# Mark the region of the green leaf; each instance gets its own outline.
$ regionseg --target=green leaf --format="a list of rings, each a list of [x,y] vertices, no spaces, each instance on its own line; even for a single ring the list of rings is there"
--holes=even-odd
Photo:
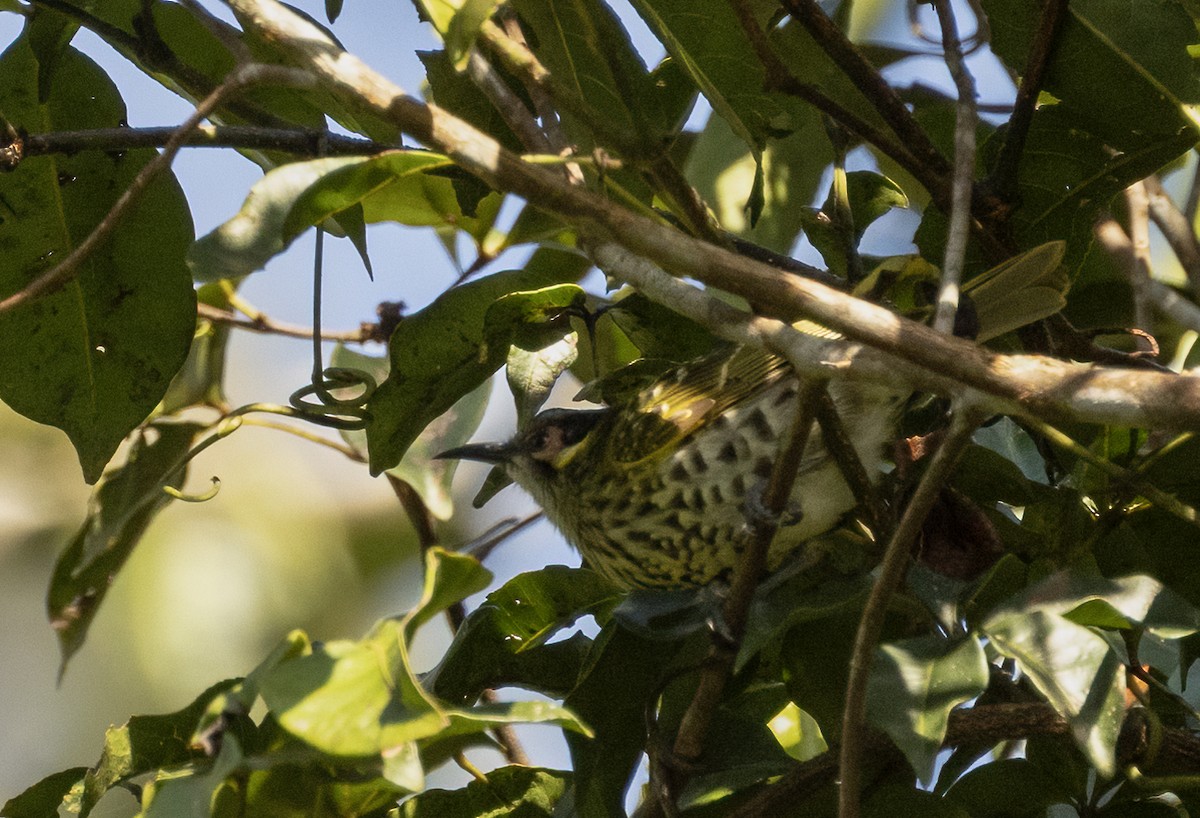
[[[62,429],[75,445],[86,481],[95,482],[122,439],[150,414],[184,361],[195,327],[195,296],[183,260],[192,236],[191,218],[183,195],[170,172],[154,179],[137,205],[120,221],[112,237],[96,250],[66,285],[0,316],[0,348],[6,351],[0,374],[0,399],[28,418]],[[95,151],[27,159],[15,170],[0,177],[0,195],[6,214],[0,225],[0,298],[14,294],[69,255],[92,231],[139,172],[156,154],[150,149],[112,155]],[[47,104],[37,103],[38,68],[26,38],[18,38],[0,58],[0,109],[12,124],[35,133],[116,126],[127,114],[115,86],[90,59],[67,47],[58,59]]]
[[[620,590],[589,570],[550,566],[539,571],[520,574],[495,591],[469,615],[440,662],[426,677],[427,684],[441,697],[452,702],[472,701],[484,688],[516,685],[563,696],[574,686],[591,641],[580,635],[546,645],[548,639],[581,617],[609,609],[620,597]]]
[[[1063,261],[1067,246],[1065,241],[1050,241],[1009,259],[965,283],[961,291],[972,299],[977,314],[979,330],[976,339],[982,343],[1010,331],[1058,313],[1065,307],[1069,280]]]
[[[409,661],[408,644],[419,626],[457,601],[485,587],[491,575],[472,558],[434,549],[427,554],[426,579],[421,601],[403,620],[382,620],[363,640],[330,642],[314,646],[311,653],[280,662],[267,671],[261,681],[262,697],[282,727],[294,736],[325,753],[341,757],[368,756],[409,760],[387,777],[414,790],[422,785],[423,776],[415,756],[403,754],[407,744],[436,735],[451,726],[451,715],[422,688]]]
[[[999,612],[986,621],[981,629],[999,653],[1016,661],[1018,667],[1067,721],[1077,744],[1101,775],[1110,776],[1115,772],[1114,749],[1124,710],[1125,668],[1105,640],[1086,627],[1080,626],[1060,615],[1039,610],[1026,612]]]
[[[367,429],[371,474],[376,474],[397,464],[421,431],[467,393],[474,390],[506,361],[509,348],[523,320],[543,318],[555,309],[563,309],[575,300],[578,291],[556,289],[553,294],[531,292],[532,288],[543,287],[561,281],[562,271],[512,271],[496,274],[449,290],[424,309],[402,320],[390,340],[391,376],[376,390],[368,405],[372,417]],[[493,303],[509,295],[508,305],[491,312]]]
[[[1173,590],[1152,577],[1136,575],[1113,580],[1064,570],[1046,578],[1010,601],[1004,608],[1013,613],[1034,609],[1066,616],[1079,623],[1103,627],[1128,627],[1136,625],[1164,638],[1180,638],[1200,631],[1200,610]],[[1103,607],[1097,607],[1091,603],[1102,603]]]
[[[681,68],[688,73],[717,113],[752,151],[757,161],[769,135],[782,135],[793,130],[792,110],[799,106],[781,95],[764,92],[765,71],[729,4],[718,0],[634,0],[633,6]]]
[[[592,0],[515,0],[513,6],[531,32],[535,52],[550,74],[560,94],[568,95],[589,112],[589,122],[579,124],[570,114],[564,115],[575,140],[586,147],[615,141],[622,148],[636,141],[647,149],[655,149],[663,134],[672,133],[679,123],[677,113],[664,104],[665,96],[650,76],[620,20],[608,5]],[[594,136],[588,126],[604,130]]]
[[[464,396],[442,415],[430,422],[413,443],[397,465],[386,472],[405,481],[416,491],[431,514],[439,520],[450,520],[454,511],[452,485],[459,461],[435,459],[437,454],[466,443],[477,429],[488,404],[493,384],[488,379],[473,391]],[[371,375],[378,384],[388,377],[389,363],[388,358],[371,356],[353,351],[339,344],[331,355],[330,366],[362,370]],[[343,438],[366,460],[368,450],[366,433],[358,430],[342,431]]]
[[[660,359],[680,362],[692,360],[713,351],[719,341],[714,335],[703,327],[637,292],[630,292],[618,300],[604,312],[638,348],[645,359]]]
[[[201,758],[199,753],[191,747],[191,738],[209,704],[236,684],[238,680],[227,680],[212,686],[184,709],[166,715],[134,716],[122,727],[110,727],[106,733],[104,749],[98,763],[87,772],[80,807],[81,818],[85,818],[104,794],[113,787],[134,777]]]
[[[232,328],[226,324],[200,319],[197,323],[188,357],[173,379],[155,414],[172,415],[192,406],[200,405],[224,408],[228,403],[224,390],[225,356],[227,344]],[[201,286],[197,291],[198,301],[226,310],[230,309],[229,300],[218,284]]]
[[[357,157],[333,167],[322,173],[300,192],[287,210],[281,231],[284,242],[289,243],[303,231],[355,205],[362,205],[364,219],[371,223],[388,220],[416,226],[436,226],[464,216],[454,203],[452,187],[447,178],[426,175],[427,171],[448,169],[452,165],[448,157],[425,151],[395,150],[369,157]]]
[[[1198,41],[1195,25],[1178,3],[1171,0],[1084,0],[1070,4],[1057,37],[1044,85],[1088,130],[1119,151],[1133,151],[1159,140],[1172,140],[1184,129],[1190,130],[1194,142],[1196,122],[1188,106],[1200,101],[1200,82],[1188,49]],[[986,0],[983,4],[991,24],[993,50],[1011,67],[1022,71],[1041,16],[1041,7],[1033,0]]]
[[[431,619],[465,598],[486,588],[493,576],[473,556],[458,554],[434,547],[426,553],[425,575],[422,596],[419,602],[404,618],[404,631],[408,639],[412,638],[416,630]]]
[[[472,780],[465,788],[457,790],[428,790],[406,801],[399,809],[398,818],[500,818],[507,815],[516,818],[550,818],[555,815],[554,808],[563,795],[570,781],[570,773],[534,767],[512,766],[495,769],[487,773],[485,781]]]
[[[323,752],[340,757],[371,756],[396,752],[409,742],[435,735],[449,724],[448,716],[424,693],[408,665],[402,625],[393,619],[380,622],[365,639],[355,642],[341,640],[315,645],[312,653],[280,663],[263,677],[261,695],[281,726],[292,735]]]
[[[153,519],[173,499],[163,489],[167,486],[178,489],[186,477],[184,459],[196,436],[204,427],[197,424],[159,422],[135,438],[124,463],[107,471],[97,484],[89,501],[87,516],[80,530],[59,557],[52,576],[47,597],[47,612],[58,637],[62,658],[61,675],[72,655],[80,648],[112,582]]]
[[[70,796],[82,788],[84,779],[89,767],[77,767],[64,770],[50,775],[5,802],[0,812],[6,818],[58,818],[60,807],[65,805]]]
[[[271,170],[252,186],[238,214],[195,242],[188,253],[188,262],[195,280],[202,282],[212,282],[247,275],[261,269],[270,259],[284,250],[295,236],[284,238],[283,227],[294,204],[307,189],[324,176],[340,168],[359,164],[363,159],[356,157],[328,157],[308,161],[291,163]]]
[[[575,808],[578,815],[621,815],[623,795],[646,742],[644,717],[648,703],[659,700],[665,684],[685,670],[692,670],[707,651],[710,639],[703,632],[683,643],[648,638],[625,629],[614,618],[601,632],[597,638],[584,676],[565,701],[566,705],[595,730],[595,738],[587,739],[575,734],[567,734],[575,775]]]
[[[897,184],[885,176],[871,171],[851,171],[846,174],[846,195],[853,225],[853,237],[855,246],[872,223],[892,209],[909,207],[909,199]],[[832,220],[836,210],[835,192],[832,188],[820,210],[805,207],[799,211],[806,235],[822,256],[831,270],[844,275],[846,262],[845,240]]]
[[[456,69],[446,51],[418,51],[417,55],[423,65],[429,88],[426,97],[440,107],[447,110],[495,138],[504,146],[518,153],[524,152],[524,146],[512,131],[499,111],[467,74]],[[515,81],[508,83],[516,87],[521,94],[521,84]],[[493,68],[504,76],[502,68],[494,63]],[[551,218],[542,211],[536,211],[546,218]],[[560,230],[561,223],[555,222]]]
[[[243,765],[242,753],[234,737],[228,735],[224,740],[218,756],[207,769],[194,768],[181,776],[175,773],[165,773],[146,786],[142,797],[143,809],[137,818],[208,818],[215,795],[227,778]]]
[[[963,807],[971,818],[1033,818],[1045,815],[1047,808],[1055,804],[1070,803],[1071,794],[1065,791],[1053,775],[1024,759],[1003,759],[981,765],[966,774],[954,784],[946,794],[946,799]]]
[[[921,780],[930,780],[938,753],[946,733],[950,711],[981,694],[987,685],[989,676],[987,659],[977,639],[969,637],[957,643],[939,637],[927,636],[882,645],[877,649],[868,684],[868,720],[891,736]]]
[[[790,701],[785,707],[770,720],[767,725],[777,740],[790,757],[801,762],[817,757],[828,750],[828,745],[823,736],[819,725],[813,717]]]
[[[499,5],[500,0],[416,0],[416,4],[441,37],[456,70],[462,71],[465,67],[470,50],[476,39],[480,29]]]
[[[548,398],[560,375],[569,368],[576,359],[578,354],[576,333],[570,333],[556,342],[537,351],[529,351],[515,346],[510,349],[506,367],[506,378],[516,404],[518,429],[524,429]]]

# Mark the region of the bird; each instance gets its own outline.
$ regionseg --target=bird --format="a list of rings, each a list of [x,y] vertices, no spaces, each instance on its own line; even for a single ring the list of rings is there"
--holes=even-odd
[[[721,349],[665,370],[644,385],[599,408],[550,408],[539,413],[511,439],[502,443],[468,443],[437,456],[497,464],[539,504],[548,518],[581,554],[583,565],[628,588],[679,588],[703,586],[728,579],[746,544],[747,506],[764,487],[778,455],[780,438],[793,424],[801,383],[785,359],[747,345]],[[768,551],[768,570],[777,569],[807,541],[834,528],[857,502],[816,430],[808,438],[788,508]],[[894,430],[901,396],[890,388],[837,380],[828,388],[845,427],[869,475],[879,475]]]

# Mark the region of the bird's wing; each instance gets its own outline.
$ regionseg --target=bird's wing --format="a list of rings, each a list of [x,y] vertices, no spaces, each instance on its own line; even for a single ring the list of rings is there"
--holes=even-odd
[[[638,393],[629,406],[618,408],[617,416],[623,419],[614,426],[609,443],[611,457],[629,467],[665,456],[683,439],[733,407],[763,392],[790,372],[790,366],[781,358],[751,347],[739,347],[732,353],[724,349],[672,370]]]

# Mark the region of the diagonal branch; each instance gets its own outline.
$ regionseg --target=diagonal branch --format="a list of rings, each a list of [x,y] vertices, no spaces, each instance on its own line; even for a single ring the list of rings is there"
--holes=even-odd
[[[944,180],[950,176],[950,164],[933,143],[901,99],[870,62],[863,56],[813,0],[781,0],[782,7],[802,25],[874,106],[888,125],[929,171]]]
[[[580,231],[603,240],[619,241],[625,250],[662,267],[770,307],[770,315],[789,322],[802,315],[882,352],[890,367],[868,356],[854,374],[889,384],[920,380],[951,396],[974,390],[973,401],[986,402],[991,412],[1035,415],[1052,423],[1069,420],[1179,429],[1200,429],[1200,379],[1157,372],[1064,362],[1042,356],[997,354],[899,316],[889,310],[804,279],[783,275],[776,269],[686,235],[677,230],[631,212],[594,193],[566,184],[559,176],[508,151],[489,136],[443,110],[410,97],[274,0],[227,0],[245,25],[314,72],[322,84],[349,107],[382,116],[421,142],[441,150],[461,166],[499,189],[513,192],[557,214]],[[652,298],[682,311],[678,285],[686,291],[693,288],[673,278],[625,278]],[[776,324],[753,324],[758,329],[801,344],[797,332]],[[713,300],[696,291],[700,298],[690,316],[706,322]],[[831,373],[816,358],[812,369]]]
[[[947,190],[944,179],[934,172],[905,146],[823,93],[817,86],[803,81],[779,58],[766,35],[759,26],[747,0],[730,0],[731,5],[750,42],[766,71],[766,88],[794,96],[807,102],[863,141],[874,146],[902,166],[925,186],[936,200],[948,201]]]
[[[1013,108],[988,186],[1010,206],[1015,206],[1020,162],[1024,152],[1026,140],[1046,74],[1065,19],[1069,0],[1046,0],[1043,6],[1042,17],[1035,34]]]
[[[868,598],[856,635],[850,662],[842,726],[842,744],[839,756],[841,780],[839,788],[839,818],[857,818],[860,812],[862,747],[865,730],[867,684],[873,656],[879,640],[890,601],[902,582],[907,571],[912,545],[961,454],[969,443],[975,429],[983,418],[975,408],[963,405],[955,414],[948,434],[934,455],[908,504],[886,549],[877,579]]]

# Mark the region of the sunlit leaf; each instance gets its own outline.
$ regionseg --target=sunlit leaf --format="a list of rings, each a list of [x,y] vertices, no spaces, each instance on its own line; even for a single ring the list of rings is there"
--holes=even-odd
[[[982,647],[975,638],[967,638],[957,643],[939,637],[929,636],[880,645],[877,651],[868,685],[868,720],[888,734],[902,751],[920,779],[929,780],[947,728],[950,711],[981,694],[989,682],[988,664]]]
[[[510,349],[506,369],[506,378],[517,406],[517,429],[524,428],[549,397],[558,377],[571,366],[577,356],[577,336],[572,332],[553,344],[532,352],[515,346]]]
[[[399,463],[386,472],[410,484],[431,514],[441,520],[450,520],[454,510],[452,485],[459,461],[452,459],[437,459],[436,455],[467,442],[478,427],[488,404],[493,382],[486,379],[479,387],[465,395],[443,414],[429,423],[409,448]],[[330,357],[330,366],[357,369],[368,373],[380,384],[388,377],[390,363],[386,357],[367,356],[339,344]],[[366,460],[368,454],[366,433],[358,430],[342,431],[343,438]]]
[[[1092,631],[1057,614],[1033,610],[1021,613],[1000,612],[984,623],[983,631],[997,652],[1014,660],[1020,669],[1070,725],[1072,736],[1092,764],[1104,775],[1111,775],[1115,768],[1115,745],[1124,711],[1125,669],[1106,641]]]
[[[461,70],[465,67],[468,54],[478,35],[480,27],[488,19],[499,4],[499,0],[417,0],[417,4],[441,37],[456,69]]]

